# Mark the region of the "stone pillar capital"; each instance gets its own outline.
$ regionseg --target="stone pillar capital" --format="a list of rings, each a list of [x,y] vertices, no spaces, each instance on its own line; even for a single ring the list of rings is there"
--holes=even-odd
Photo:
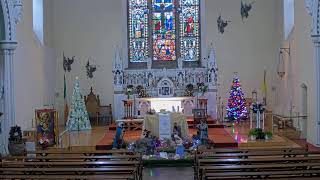
[[[15,41],[0,41],[0,50],[15,50],[17,46],[17,42]]]

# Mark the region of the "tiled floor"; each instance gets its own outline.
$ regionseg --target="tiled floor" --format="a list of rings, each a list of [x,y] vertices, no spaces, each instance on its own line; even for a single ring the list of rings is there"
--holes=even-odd
[[[146,180],[193,180],[194,178],[194,172],[192,168],[190,167],[169,167],[165,168],[145,168],[143,171],[143,179]]]

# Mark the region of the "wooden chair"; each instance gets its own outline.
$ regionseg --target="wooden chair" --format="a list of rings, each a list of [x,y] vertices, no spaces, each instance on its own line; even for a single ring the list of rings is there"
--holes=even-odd
[[[112,105],[110,104],[107,106],[100,106],[99,111],[99,116],[100,120],[99,121],[101,120],[107,125],[111,124],[113,121],[112,109]]]
[[[93,88],[91,86],[90,93],[89,92],[88,96],[84,96],[86,107],[89,115],[90,121],[96,121],[96,125],[100,124],[99,123],[100,104],[100,102],[99,95],[95,95],[93,92]]]
[[[203,120],[207,121],[206,112],[206,110],[204,109],[193,109],[193,120],[194,118],[193,122],[193,126],[194,128],[199,124],[200,124],[202,120]]]

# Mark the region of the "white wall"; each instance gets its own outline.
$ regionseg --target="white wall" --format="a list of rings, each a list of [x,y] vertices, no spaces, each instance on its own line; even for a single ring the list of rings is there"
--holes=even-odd
[[[114,56],[114,49],[116,45],[121,45],[124,37],[124,33],[122,33],[122,14],[122,2],[118,0],[59,0],[52,1],[53,15],[53,21],[52,28],[53,32],[52,43],[56,51],[57,59],[56,58],[57,64],[56,68],[57,70],[56,91],[59,92],[59,97],[57,100],[57,106],[63,107],[63,78],[62,57],[63,51],[67,57],[76,56],[76,60],[72,66],[72,72],[67,74],[69,102],[70,102],[73,88],[73,83],[75,76],[79,76],[80,81],[80,85],[83,95],[88,94],[91,86],[93,86],[95,93],[100,95],[101,101],[104,105],[112,103],[113,99],[112,72],[112,64]],[[92,80],[87,78],[85,66],[88,58],[91,58],[90,62],[99,66]]]
[[[276,61],[278,47],[277,43],[280,35],[277,29],[277,0],[265,1],[267,0],[257,0],[254,4],[249,17],[243,24],[240,14],[240,6],[241,0],[206,0],[206,33],[207,35],[206,40],[207,48],[212,41],[214,44],[219,71],[219,81],[220,85],[219,92],[220,96],[224,99],[224,103],[229,95],[230,88],[234,72],[238,72],[239,77],[245,94],[247,97],[251,97],[251,92],[256,88],[261,100],[261,90],[263,79],[264,69],[267,69],[267,77],[268,91],[269,93],[272,85],[271,80],[274,73],[274,65]],[[224,19],[231,21],[230,25],[226,27],[224,35],[219,34],[217,29],[216,18],[221,14]]]
[[[24,0],[23,15],[22,21],[17,25],[17,36],[18,46],[15,52],[14,63],[15,94],[16,102],[16,121],[18,125],[22,127],[22,130],[32,128],[32,120],[34,117],[34,112],[35,108],[43,108],[44,105],[52,105],[54,102],[55,70],[55,63],[52,50],[40,44],[33,31],[32,14],[32,0]]]
[[[68,93],[70,98],[72,91],[72,83],[76,75],[81,78],[81,86],[84,94],[88,94],[90,86],[94,86],[95,92],[99,94],[101,98],[102,104],[112,104],[113,93],[112,82],[112,63],[114,56],[114,48],[117,44],[126,48],[123,43],[126,37],[123,16],[124,7],[122,1],[118,0],[55,0],[52,2],[53,20],[53,46],[56,50],[57,60],[57,90],[60,96],[56,103],[62,105],[63,85],[63,73],[61,65],[63,52],[68,56],[76,56],[78,61],[74,63],[72,73],[68,74]],[[253,89],[260,89],[263,79],[263,70],[267,68],[268,80],[269,84],[276,60],[279,38],[279,33],[276,25],[277,19],[277,13],[272,13],[277,7],[277,0],[257,0],[251,12],[248,20],[244,24],[241,20],[240,11],[240,6],[241,0],[205,0],[205,8],[206,22],[203,27],[207,35],[205,43],[206,49],[212,41],[216,51],[219,70],[220,82],[219,93],[222,98],[227,98],[233,75],[236,70],[239,74],[246,96],[251,97],[251,93]],[[89,57],[93,58],[93,62],[100,66],[93,80],[88,80],[85,73],[84,65]],[[233,21],[227,28],[224,35],[218,34],[216,20],[221,11],[224,18]]]
[[[308,94],[308,107],[307,134],[307,141],[316,144],[316,137],[315,108],[315,102],[314,98],[316,95],[315,88],[315,81],[314,77],[315,75],[314,58],[313,60],[314,51],[313,44],[311,38],[311,16],[307,14],[305,7],[304,1],[296,0],[295,3],[295,24],[293,32],[289,36],[288,40],[282,42],[282,45],[285,47],[291,46],[291,59],[285,59],[285,64],[286,74],[282,81],[277,81],[277,86],[278,92],[277,96],[279,100],[275,105],[274,111],[281,114],[286,113],[287,115],[289,110],[290,104],[290,99],[292,99],[292,104],[295,112],[301,112],[302,110],[301,103],[302,105],[302,90],[301,86],[303,83],[307,86]],[[283,34],[281,39],[284,39]]]

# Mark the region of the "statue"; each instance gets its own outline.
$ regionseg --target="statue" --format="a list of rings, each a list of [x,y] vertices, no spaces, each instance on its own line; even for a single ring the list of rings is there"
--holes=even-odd
[[[150,57],[146,59],[147,65],[148,70],[151,70],[152,66],[152,59]]]
[[[182,87],[184,83],[183,80],[183,75],[181,71],[178,75],[178,84],[181,88]]]
[[[174,123],[173,132],[173,136],[178,135],[180,138],[181,136],[181,127],[177,125],[177,122]]]
[[[148,85],[149,87],[153,87],[153,76],[150,72],[148,75]]]
[[[202,119],[200,124],[197,125],[198,130],[197,133],[199,136],[200,140],[202,144],[207,144],[208,138],[208,126],[205,121],[207,120],[203,119]]]
[[[175,136],[173,138],[176,145],[176,154],[174,158],[177,159],[178,159],[184,156],[184,153],[185,149],[183,144],[183,140],[177,135],[173,135]]]
[[[179,58],[178,61],[178,69],[182,69],[183,67],[183,62],[182,58]]]
[[[115,137],[113,143],[113,149],[120,149],[123,145],[124,140],[123,139],[124,134],[125,130],[124,131],[124,126],[123,122],[121,122],[117,124],[116,132]]]

